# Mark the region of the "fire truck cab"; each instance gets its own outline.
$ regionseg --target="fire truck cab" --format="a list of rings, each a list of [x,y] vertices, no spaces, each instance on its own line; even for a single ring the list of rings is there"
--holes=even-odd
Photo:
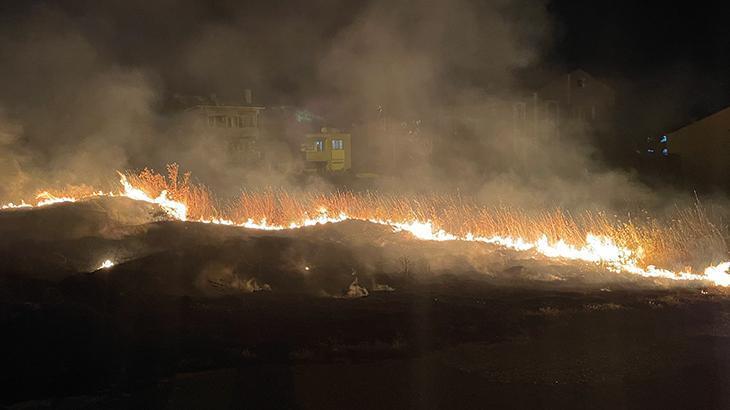
[[[305,170],[309,172],[332,173],[348,171],[351,167],[351,134],[342,132],[338,129],[322,128],[319,133],[307,134],[301,148],[306,163]]]

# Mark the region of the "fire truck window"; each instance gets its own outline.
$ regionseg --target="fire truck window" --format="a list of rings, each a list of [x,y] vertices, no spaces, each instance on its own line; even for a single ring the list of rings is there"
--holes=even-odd
[[[324,141],[322,140],[316,140],[315,143],[315,150],[318,152],[322,152],[324,149]]]
[[[332,142],[332,149],[335,150],[340,150],[344,149],[344,144],[342,139],[333,139]]]

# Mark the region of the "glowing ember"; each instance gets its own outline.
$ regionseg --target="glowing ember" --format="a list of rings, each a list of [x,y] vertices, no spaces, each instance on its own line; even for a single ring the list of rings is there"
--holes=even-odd
[[[157,205],[174,220],[225,225],[262,230],[278,230],[293,229],[348,220],[360,220],[391,227],[395,232],[408,232],[419,240],[448,241],[456,240],[487,243],[519,251],[531,251],[549,258],[555,258],[593,263],[615,272],[624,272],[646,277],[688,281],[708,281],[720,286],[730,286],[730,261],[705,268],[703,274],[695,274],[688,271],[676,272],[641,263],[644,252],[639,246],[633,250],[619,244],[609,236],[587,233],[580,247],[561,239],[551,241],[545,234],[532,241],[518,235],[481,235],[473,231],[450,232],[437,226],[430,220],[420,218],[401,209],[393,209],[388,201],[378,202],[368,196],[357,198],[348,193],[341,193],[329,198],[315,197],[323,202],[333,204],[336,211],[332,213],[324,206],[318,206],[311,215],[307,209],[285,194],[279,200],[287,204],[278,211],[265,200],[257,202],[255,197],[244,196],[239,208],[245,211],[251,207],[259,210],[258,215],[272,215],[277,212],[289,212],[289,223],[272,223],[265,217],[254,218],[251,214],[232,217],[224,217],[212,207],[210,198],[204,189],[191,190],[186,175],[182,184],[177,184],[177,166],[172,166],[167,169],[174,178],[171,182],[147,170],[132,180],[157,189],[145,189],[132,183],[125,174],[119,173],[123,190],[117,194],[98,191],[83,197],[55,196],[45,191],[37,195],[35,205],[24,203],[2,205],[2,209],[37,207],[64,202],[73,202],[94,197],[111,196],[120,196]],[[509,226],[509,217],[502,221],[491,218],[491,226]],[[107,259],[99,269],[113,267],[113,262]],[[149,190],[159,192],[156,196],[148,194]],[[168,197],[168,186],[174,195]],[[192,218],[189,209],[194,209]],[[277,214],[280,221],[283,214]]]
[[[97,270],[110,268],[114,266],[114,264],[111,260],[107,259],[108,260],[105,260]]]

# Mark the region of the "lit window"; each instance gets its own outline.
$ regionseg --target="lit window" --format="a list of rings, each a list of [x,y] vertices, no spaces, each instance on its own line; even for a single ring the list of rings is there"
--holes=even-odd
[[[315,151],[320,152],[322,152],[324,149],[324,141],[322,140],[316,140],[315,143]]]
[[[332,149],[335,150],[340,150],[344,149],[344,143],[342,139],[333,139],[332,142]]]
[[[662,135],[659,140],[660,143],[667,143],[668,141],[668,137],[666,135]]]
[[[661,155],[667,157],[669,153],[668,148],[663,148],[661,151]]]

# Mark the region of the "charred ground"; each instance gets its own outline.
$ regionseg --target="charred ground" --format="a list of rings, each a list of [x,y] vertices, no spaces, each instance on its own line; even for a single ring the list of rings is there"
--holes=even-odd
[[[164,221],[155,207],[115,198],[1,213],[0,320],[5,341],[2,404],[15,408],[350,408],[621,407],[726,407],[730,398],[721,395],[730,375],[730,303],[722,290],[693,287],[669,288],[663,283],[605,273],[595,267],[550,263],[534,255],[506,251],[480,244],[422,242],[384,227],[358,222],[312,227],[290,232],[262,232],[222,226]],[[344,298],[355,277],[369,292],[368,297]],[[110,269],[96,270],[107,257],[117,263]]]

